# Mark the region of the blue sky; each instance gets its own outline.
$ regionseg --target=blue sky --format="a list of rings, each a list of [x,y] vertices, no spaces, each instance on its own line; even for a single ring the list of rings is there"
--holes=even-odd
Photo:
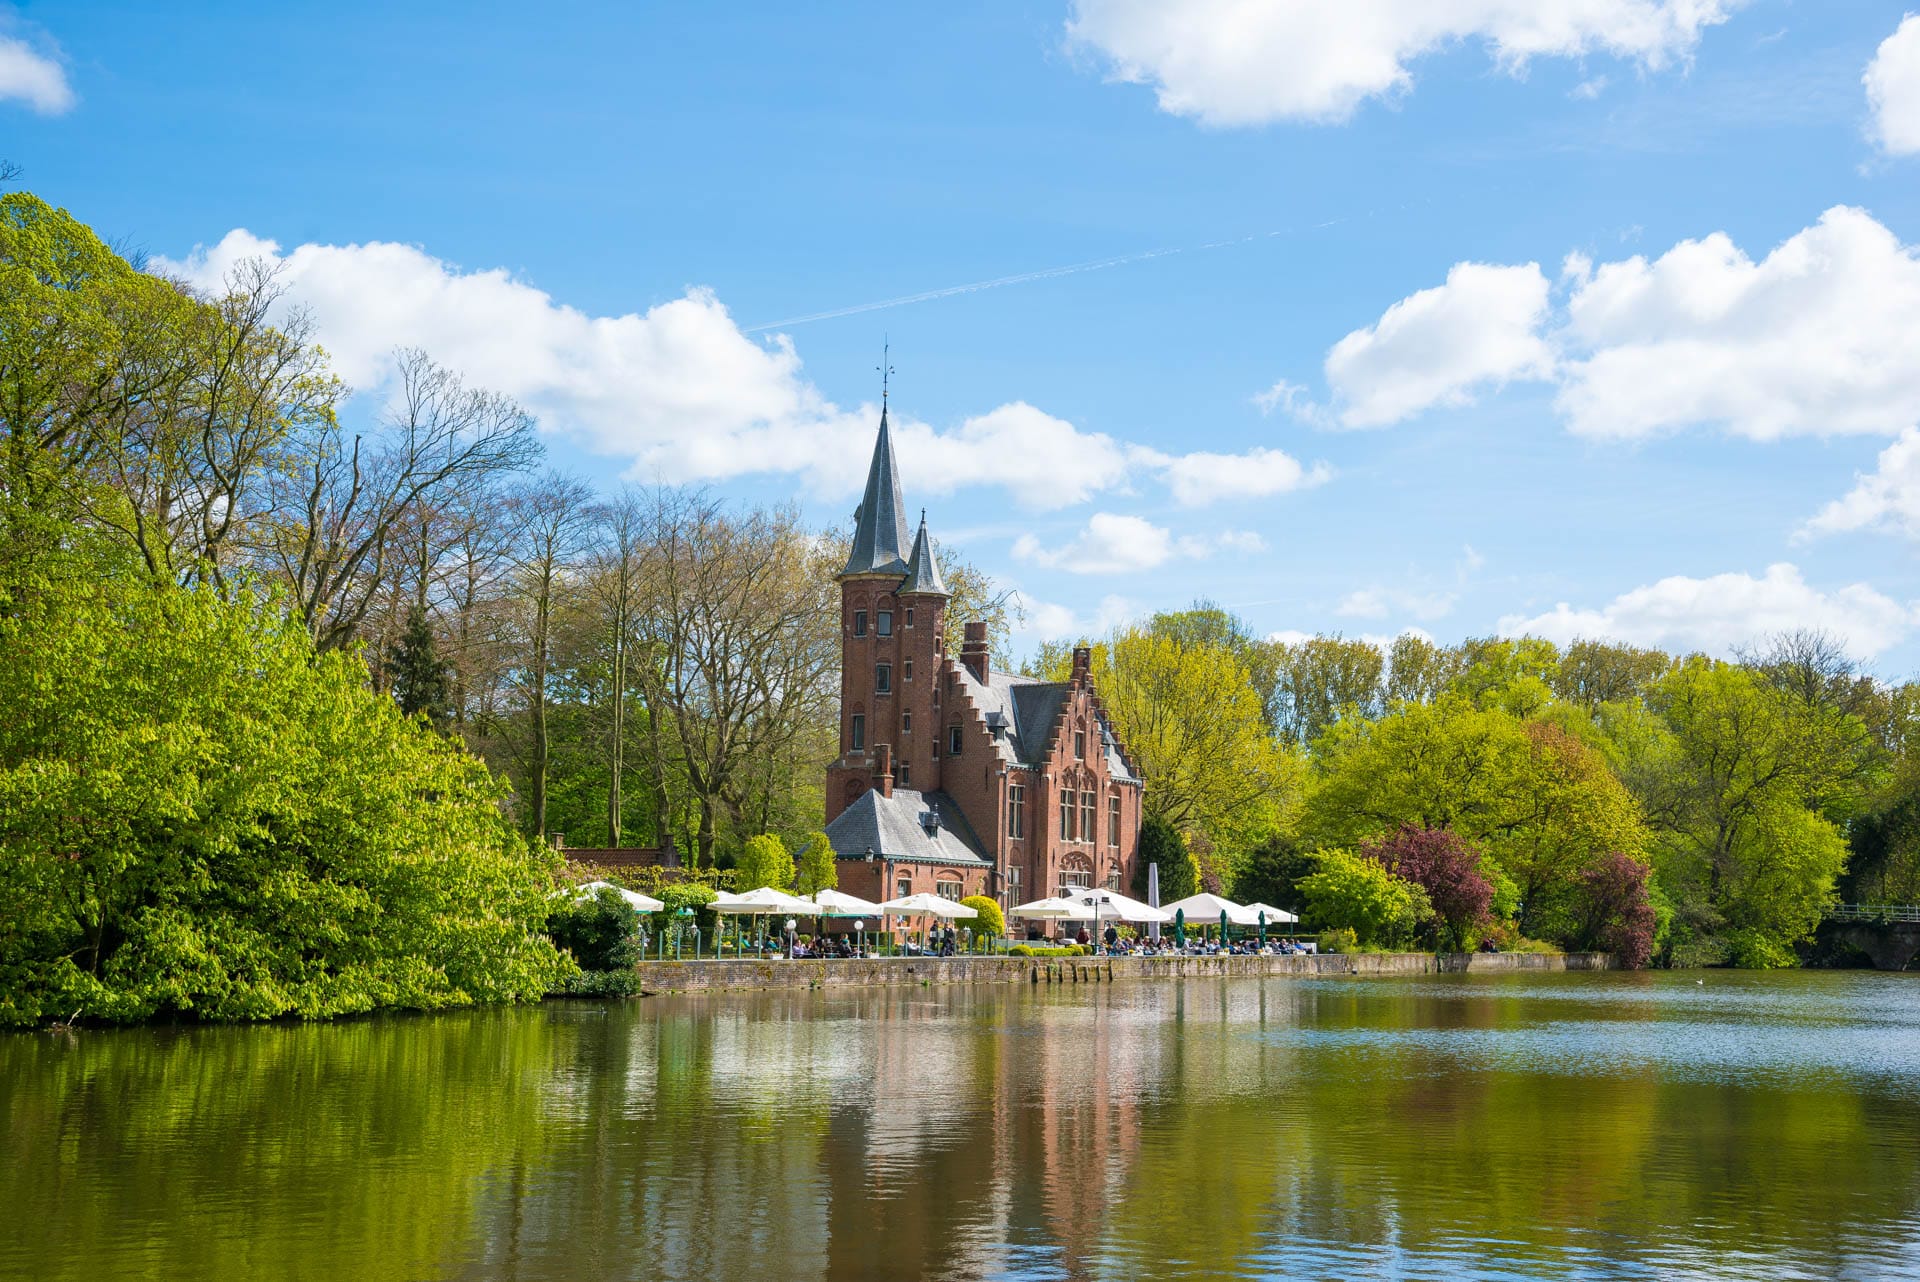
[[[1829,626],[1888,678],[1920,670],[1920,24],[1895,3],[1758,0],[1275,0],[1032,0],[974,5],[164,6],[69,1],[0,10],[0,149],[38,193],[203,285],[247,254],[275,255],[372,415],[395,345],[417,344],[538,411],[556,461],[612,486],[623,476],[697,482],[749,500],[796,499],[818,523],[845,521],[871,440],[881,343],[890,340],[909,500],[956,550],[1025,594],[1028,644],[1205,596],[1236,607],[1262,632],[1598,634],[1716,652],[1785,625]],[[1051,272],[883,308],[864,305]]]

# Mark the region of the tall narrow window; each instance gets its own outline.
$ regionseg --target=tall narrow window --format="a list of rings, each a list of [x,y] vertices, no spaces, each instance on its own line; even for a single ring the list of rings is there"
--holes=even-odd
[[[1021,902],[1022,871],[1018,866],[1009,868],[1007,872],[1008,886],[1008,891],[1010,902],[1017,905]]]
[[[909,628],[914,627],[914,610],[911,606],[905,609],[904,627]]]
[[[896,898],[906,898],[912,893],[910,877],[902,876],[896,880]]]
[[[863,751],[865,747],[865,719],[863,714],[853,714],[850,719],[850,748],[855,751]]]
[[[855,610],[853,617],[853,635],[857,637],[863,637],[867,635],[867,612],[863,610]]]
[[[911,782],[910,763],[902,761],[898,766],[898,785],[903,788],[911,788]]]
[[[902,713],[902,736],[911,734],[912,718],[911,712]]]
[[[1010,838],[1019,839],[1024,836],[1024,799],[1025,789],[1023,785],[1014,784],[1009,786],[1008,795],[1008,834]]]
[[[903,680],[910,681],[913,679],[913,661],[909,659],[903,661]]]
[[[883,610],[877,612],[876,625],[876,631],[879,636],[888,636],[892,635],[893,616],[891,611]]]
[[[962,754],[962,727],[956,724],[949,728],[949,755],[954,757]]]
[[[1085,756],[1086,738],[1085,732],[1077,729],[1074,735],[1074,754],[1076,760],[1084,760]]]
[[[890,664],[878,664],[876,668],[876,681],[875,688],[878,693],[890,693],[892,688],[892,670]]]
[[[1074,793],[1063,789],[1059,795],[1059,834],[1062,841],[1072,841],[1074,833]]]
[[[1117,849],[1121,846],[1121,802],[1117,793],[1108,798],[1108,830],[1110,847]]]
[[[1097,840],[1095,830],[1096,794],[1091,791],[1083,791],[1080,795],[1081,799],[1080,812],[1080,841],[1092,843]]]

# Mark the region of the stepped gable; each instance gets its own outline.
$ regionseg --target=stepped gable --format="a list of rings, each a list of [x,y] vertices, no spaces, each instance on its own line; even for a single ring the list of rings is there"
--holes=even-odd
[[[936,864],[956,868],[988,864],[977,836],[956,802],[944,792],[923,792],[895,787],[887,797],[877,789],[868,789],[826,826],[826,833],[838,860],[863,860],[869,850],[896,863],[901,861]],[[939,824],[930,832],[923,818],[930,810],[938,816]]]
[[[1072,682],[1045,681],[1020,675],[992,672],[984,686],[962,665],[954,664],[962,695],[984,722],[986,713],[999,712],[1006,720],[1007,734],[994,740],[1000,758],[1009,764],[1035,766],[1048,761],[1061,730]],[[1124,782],[1139,782],[1140,777],[1112,729],[1111,720],[1096,690],[1089,688],[1089,697],[1099,715],[1102,743],[1113,777]]]

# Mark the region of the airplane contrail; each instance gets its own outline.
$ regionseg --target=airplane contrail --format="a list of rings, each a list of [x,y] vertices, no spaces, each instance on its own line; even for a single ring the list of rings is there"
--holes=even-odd
[[[1194,245],[1160,248],[1011,275],[794,317],[744,329],[744,333],[756,333],[1007,286],[1115,267],[1163,257],[1242,245],[1265,239],[1295,234],[1295,229],[1282,229],[1225,240]],[[1342,218],[1316,224],[1304,230],[1322,229],[1350,220]]]

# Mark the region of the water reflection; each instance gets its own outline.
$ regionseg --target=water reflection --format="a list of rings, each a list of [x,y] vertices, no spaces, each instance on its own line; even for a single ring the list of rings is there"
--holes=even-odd
[[[712,996],[303,1026],[0,1038],[0,1109],[9,1142],[0,1180],[0,1275],[59,1278],[191,1276],[559,1278],[1773,1277],[1920,1277],[1920,984],[1901,976],[1810,974],[1325,979]]]

